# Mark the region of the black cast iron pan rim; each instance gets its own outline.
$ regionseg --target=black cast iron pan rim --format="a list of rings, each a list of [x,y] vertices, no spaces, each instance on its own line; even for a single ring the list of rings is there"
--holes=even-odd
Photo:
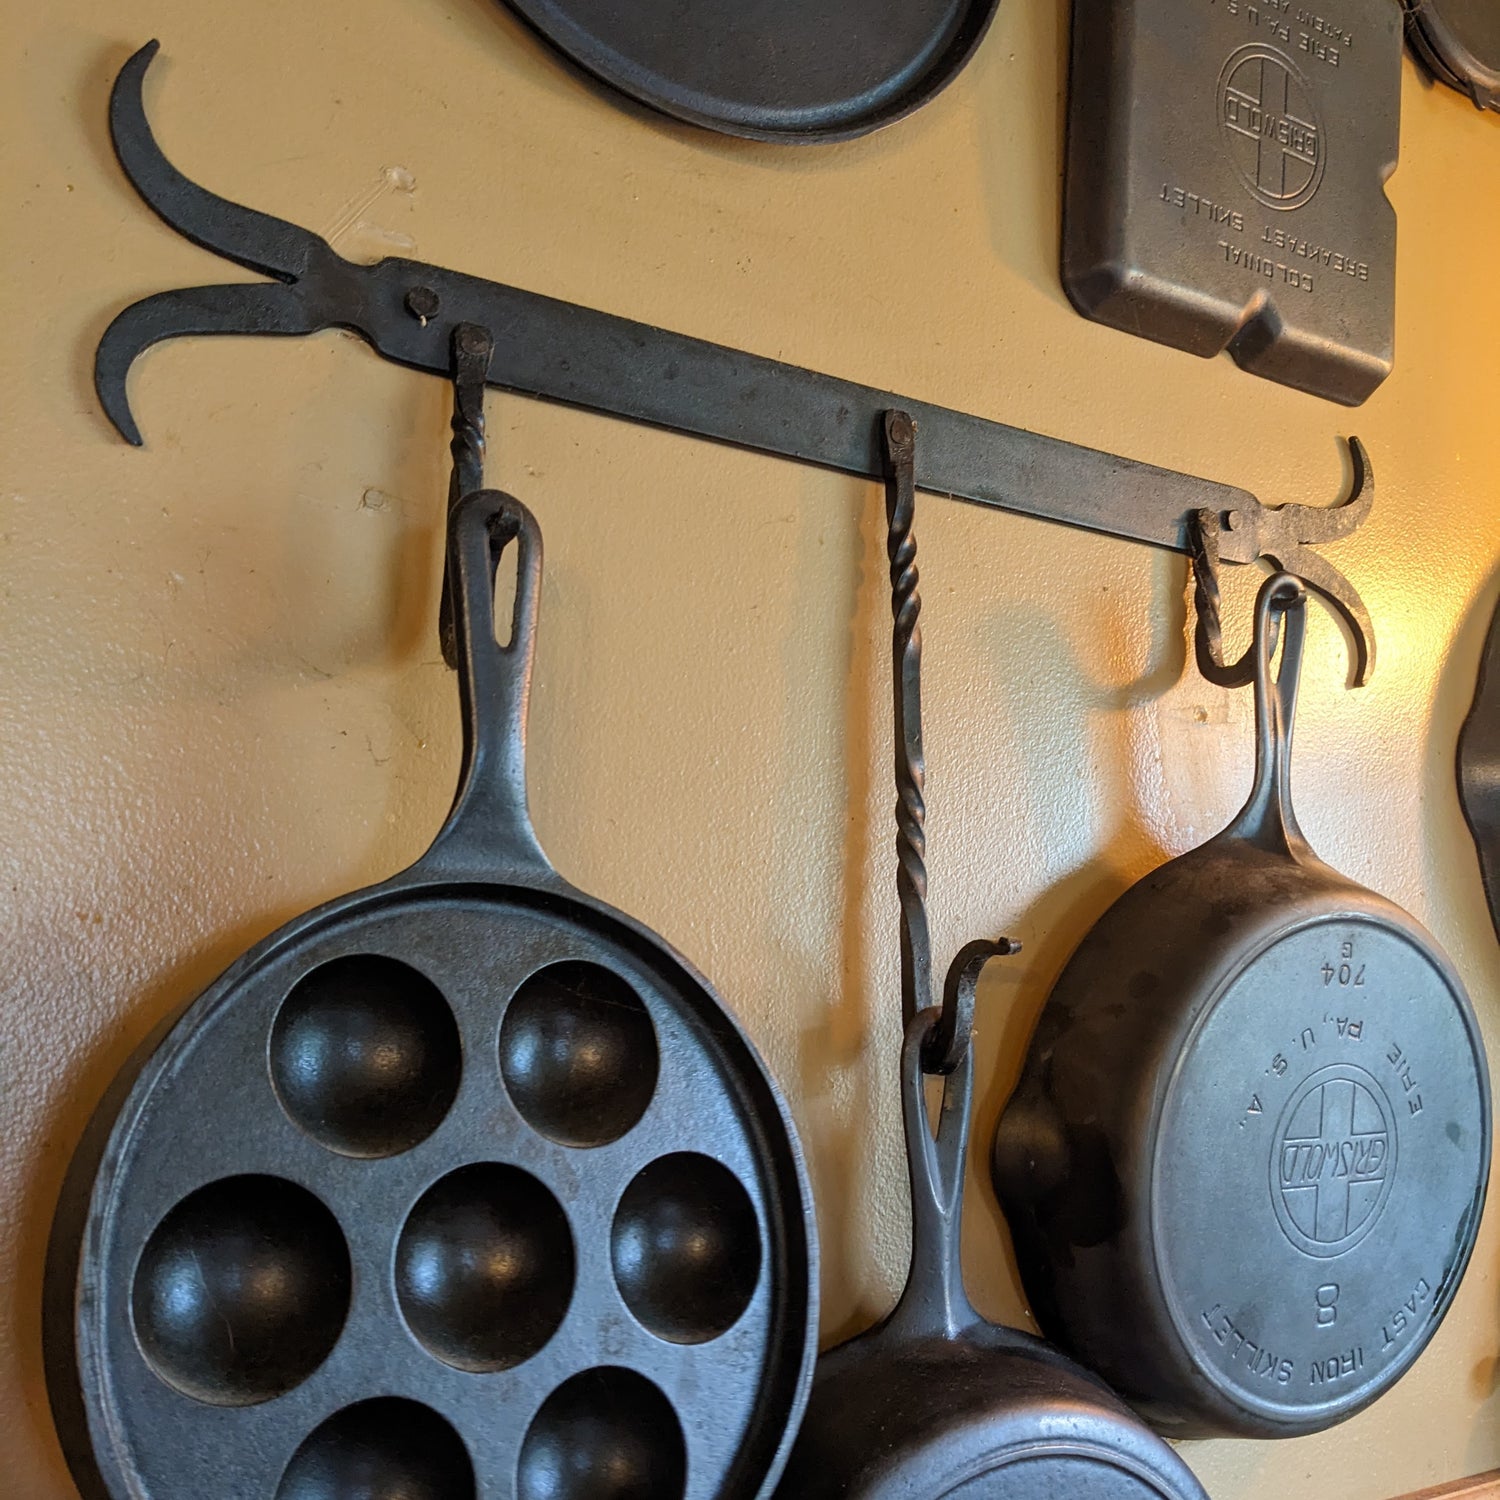
[[[1283,1407],[1246,1400],[1227,1390],[1220,1374],[1205,1361],[1163,1289],[1170,1285],[1163,1256],[1171,1227],[1163,1224],[1156,1186],[1164,1147],[1163,1115],[1200,1034],[1229,989],[1274,946],[1310,928],[1347,921],[1385,929],[1412,944],[1441,975],[1464,1025],[1474,1061],[1483,1142],[1490,1142],[1492,1101],[1487,1061],[1477,1017],[1455,966],[1419,921],[1394,902],[1333,871],[1340,881],[1368,901],[1372,896],[1387,909],[1379,913],[1341,907],[1336,901],[1265,933],[1250,953],[1218,975],[1212,993],[1200,1004],[1185,1035],[1176,1046],[1172,1067],[1153,1089],[1143,1157],[1149,1168],[1143,1179],[1153,1187],[1148,1215],[1139,1216],[1141,1248],[1153,1271],[1149,1293],[1154,1310],[1153,1320],[1172,1330],[1177,1345],[1201,1383],[1200,1393],[1212,1392],[1211,1404],[1242,1430],[1247,1420],[1263,1431],[1274,1427],[1278,1436],[1291,1437],[1321,1432],[1365,1409],[1390,1390],[1422,1355],[1451,1307],[1475,1247],[1477,1224],[1486,1199],[1490,1170],[1490,1151],[1483,1151],[1473,1199],[1458,1228],[1454,1243],[1468,1246],[1450,1266],[1434,1300],[1427,1336],[1382,1370],[1379,1379],[1356,1405],[1335,1400],[1318,1407],[1298,1407],[1294,1416]],[[1208,1425],[1191,1423],[1182,1432],[1183,1437],[1223,1435]]]
[[[650,71],[632,66],[613,49],[601,46],[588,30],[572,23],[571,17],[552,15],[544,19],[538,12],[555,11],[555,6],[528,0],[505,0],[508,9],[574,74],[657,114],[721,134],[754,141],[798,145],[832,144],[856,139],[904,120],[940,94],[963,71],[986,36],[1001,0],[965,0],[965,15],[951,43],[917,71],[897,95],[861,113],[823,108],[794,112],[768,107],[735,107],[726,102],[716,107],[710,97],[697,90],[675,89]]]

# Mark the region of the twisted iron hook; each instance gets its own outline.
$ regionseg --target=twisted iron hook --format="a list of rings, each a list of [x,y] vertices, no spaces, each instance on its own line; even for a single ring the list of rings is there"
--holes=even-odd
[[[888,469],[886,499],[893,627],[893,679],[895,738],[897,885],[900,908],[903,1019],[908,1029],[916,1016],[934,1008],[925,851],[925,758],[922,735],[920,599],[914,530],[916,426],[907,412],[886,412],[883,423]],[[924,1072],[949,1075],[963,1060],[970,1044],[977,979],[988,958],[1019,953],[1021,943],[1006,938],[971,942],[957,955],[946,977],[942,1004],[921,1047]]]

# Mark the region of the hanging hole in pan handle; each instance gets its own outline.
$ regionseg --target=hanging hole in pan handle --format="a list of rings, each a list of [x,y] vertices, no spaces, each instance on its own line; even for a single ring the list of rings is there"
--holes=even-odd
[[[889,1323],[904,1336],[952,1335],[980,1320],[965,1292],[961,1261],[961,1218],[964,1178],[970,1132],[975,1057],[970,1042],[975,988],[980,973],[990,958],[1019,952],[1020,944],[1009,939],[974,941],[960,950],[949,970],[943,1007],[926,1008],[912,1019],[905,1032],[901,1066],[903,1113],[912,1208],[912,1263],[907,1285]],[[943,1070],[942,1098],[936,1131],[929,1125],[925,1082],[935,1071],[930,1061],[942,1048],[945,1035],[957,1046],[950,1065]]]
[[[1282,571],[1267,578],[1259,590],[1255,610],[1254,636],[1251,651],[1255,692],[1256,746],[1255,778],[1250,798],[1230,828],[1234,834],[1256,844],[1282,852],[1299,853],[1308,848],[1293,811],[1290,788],[1291,753],[1305,637],[1308,590],[1298,577]],[[1278,643],[1281,649],[1279,668],[1272,672]]]
[[[427,859],[488,871],[501,864],[550,870],[532,829],[527,803],[525,745],[542,567],[542,539],[536,519],[519,500],[496,490],[480,490],[464,498],[452,512],[449,530],[448,561],[453,582],[454,628],[464,740],[459,787],[450,815]],[[513,542],[515,550],[515,585],[508,623],[497,622],[497,582],[503,554]]]

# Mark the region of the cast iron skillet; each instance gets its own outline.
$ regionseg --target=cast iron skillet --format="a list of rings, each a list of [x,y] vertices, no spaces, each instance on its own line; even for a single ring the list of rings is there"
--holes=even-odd
[[[134,1059],[103,1103],[78,1154],[53,1226],[46,1306],[50,1396],[75,1477],[90,1500],[345,1500],[353,1494],[420,1500],[702,1500],[769,1494],[804,1403],[815,1349],[815,1243],[808,1185],[784,1104],[749,1042],[700,976],[641,925],[572,889],[546,863],[525,809],[524,732],[541,564],[537,523],[515,499],[483,490],[460,502],[449,530],[465,740],[460,790],[430,851],[404,874],[302,916],[249,952]],[[500,549],[513,538],[520,554],[510,643],[494,639],[494,577]]]
[[[942,1008],[922,1009],[907,1024],[901,1062],[902,1098],[912,1203],[913,1245],[909,1278],[897,1307],[881,1325],[819,1358],[810,1405],[778,1495],[784,1500],[1157,1500],[1207,1500],[1187,1466],[1098,1380],[1035,1337],[983,1321],[965,1295],[960,1256],[960,1222],[974,1067],[969,1031],[977,976],[990,956],[1017,952],[1017,944],[971,942],[950,967]],[[910,960],[926,947],[925,875],[908,884],[911,857],[925,848],[915,553],[912,537],[912,425],[904,413],[887,416],[887,442],[894,472],[889,504],[895,634],[899,866],[902,900],[903,1000],[908,1002],[926,959]],[[928,1125],[923,1072],[944,1036],[952,1036],[959,1052],[945,1080],[936,1141]]]
[[[1260,589],[1255,626],[1256,778],[1249,802],[1222,834],[1138,882],[1099,921],[1070,960],[1044,1008],[1019,1085],[998,1129],[992,1164],[1028,1295],[1044,1332],[1107,1379],[1158,1427],[1174,1435],[1291,1436],[1327,1428],[1373,1402],[1411,1366],[1447,1312],[1472,1249],[1487,1186],[1491,1128],[1488,1071],[1480,1035],[1462,982],[1430,936],[1403,910],[1324,865],[1305,841],[1290,807],[1289,759],[1307,604],[1302,583],[1281,573]],[[1270,675],[1279,623],[1285,641],[1278,679]]]
[[[755,139],[804,144],[856,137],[905,117],[940,92],[964,66],[986,32],[1000,0],[696,0],[690,4],[661,5],[660,0],[507,0],[507,4],[557,51],[592,77],[660,112],[723,133]]]

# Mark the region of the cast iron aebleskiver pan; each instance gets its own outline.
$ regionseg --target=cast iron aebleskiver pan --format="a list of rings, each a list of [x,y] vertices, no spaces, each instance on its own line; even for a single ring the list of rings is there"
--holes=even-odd
[[[346,1500],[350,1494],[425,1500],[722,1500],[770,1493],[805,1400],[817,1336],[814,1227],[804,1167],[782,1100],[751,1045],[699,975],[641,925],[570,888],[546,863],[525,810],[524,729],[540,574],[540,537],[530,513],[509,497],[481,490],[459,504],[450,529],[465,735],[460,791],[434,846],[407,872],[300,917],[249,952],[134,1060],[101,1107],[76,1159],[53,1225],[46,1308],[50,1395],[76,1479],[90,1500]],[[514,538],[519,554],[511,641],[494,640],[494,575],[500,549]]]
[[[965,1294],[959,1246],[974,1067],[971,1033],[976,979],[988,958],[1019,951],[1010,941],[970,943],[950,967],[941,1007],[929,1004],[931,961],[926,904],[924,758],[920,703],[921,646],[914,537],[915,430],[908,413],[889,412],[884,425],[891,472],[887,493],[892,593],[896,747],[898,890],[901,900],[903,1012],[909,1014],[901,1059],[902,1107],[912,1199],[912,1254],[907,1284],[895,1309],[881,1325],[819,1357],[809,1408],[778,1494],[785,1500],[1207,1500],[1183,1462],[1099,1381],[1035,1337],[986,1322]],[[936,1141],[928,1124],[925,1076],[946,1070]]]
[[[1313,854],[1292,813],[1288,768],[1307,601],[1300,581],[1279,573],[1260,590],[1255,630],[1256,780],[1245,809],[1211,842],[1165,865],[1126,892],[1083,939],[1044,1007],[1019,1086],[997,1129],[992,1165],[1028,1295],[1044,1332],[1107,1379],[1160,1429],[1175,1435],[1293,1436],[1330,1427],[1374,1401],[1413,1364],[1449,1307],[1472,1250],[1487,1186],[1491,1128],[1489,1076],[1480,1034],[1461,980],[1429,934],[1397,905],[1337,873]],[[1285,642],[1278,678],[1270,676],[1278,619]]]
[[[987,30],[1000,0],[696,0],[690,4],[663,4],[661,0],[506,0],[507,5],[561,54],[593,78],[662,113],[723,133],[762,140],[807,144],[853,138],[903,118],[933,98],[962,70]]]

